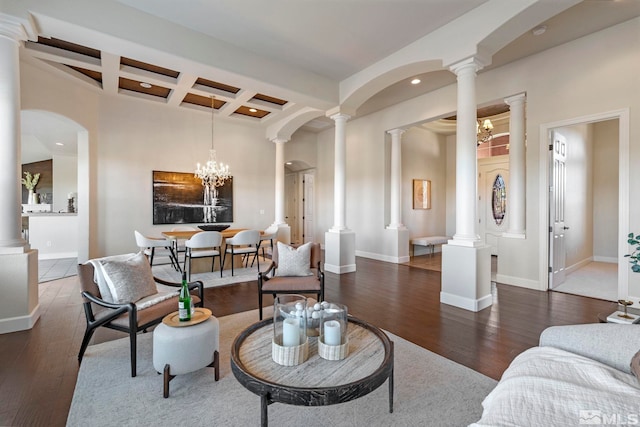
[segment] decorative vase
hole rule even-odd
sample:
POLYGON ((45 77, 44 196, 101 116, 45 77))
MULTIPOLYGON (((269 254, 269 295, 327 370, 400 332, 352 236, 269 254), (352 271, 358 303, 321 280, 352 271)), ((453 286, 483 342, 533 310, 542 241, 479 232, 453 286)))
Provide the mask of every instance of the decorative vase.
POLYGON ((27 204, 34 204, 34 192, 31 188, 28 193, 28 199, 27 204))

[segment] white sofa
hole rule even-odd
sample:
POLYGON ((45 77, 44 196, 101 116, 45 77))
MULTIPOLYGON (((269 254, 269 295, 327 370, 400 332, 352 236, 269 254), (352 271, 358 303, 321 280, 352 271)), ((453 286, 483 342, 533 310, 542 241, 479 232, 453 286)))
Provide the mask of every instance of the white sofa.
POLYGON ((514 359, 494 389, 483 401, 483 414, 480 420, 470 426, 558 426, 588 424, 594 425, 609 424, 640 424, 640 383, 630 368, 631 359, 640 349, 640 325, 594 324, 549 327, 541 334, 539 346, 527 350, 514 359))

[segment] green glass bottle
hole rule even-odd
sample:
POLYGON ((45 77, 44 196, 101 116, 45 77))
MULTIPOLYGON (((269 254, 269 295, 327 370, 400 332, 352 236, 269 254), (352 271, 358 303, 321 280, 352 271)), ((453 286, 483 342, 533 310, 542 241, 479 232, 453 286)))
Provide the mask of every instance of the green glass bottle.
POLYGON ((179 297, 179 305, 178 303, 179 311, 179 321, 187 321, 191 320, 192 314, 191 296, 189 290, 187 283, 186 274, 187 273, 183 272, 182 280, 182 284, 179 297))

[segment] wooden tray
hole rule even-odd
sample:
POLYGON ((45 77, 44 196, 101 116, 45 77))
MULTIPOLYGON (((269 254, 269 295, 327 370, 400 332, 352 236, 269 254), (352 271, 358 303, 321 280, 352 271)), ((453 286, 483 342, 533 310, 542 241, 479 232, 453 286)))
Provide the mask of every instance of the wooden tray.
POLYGON ((192 326, 201 323, 210 318, 212 314, 211 310, 204 308, 196 307, 192 316, 191 320, 187 321, 179 321, 179 312, 177 311, 170 314, 164 317, 162 321, 165 324, 172 327, 183 327, 192 326))

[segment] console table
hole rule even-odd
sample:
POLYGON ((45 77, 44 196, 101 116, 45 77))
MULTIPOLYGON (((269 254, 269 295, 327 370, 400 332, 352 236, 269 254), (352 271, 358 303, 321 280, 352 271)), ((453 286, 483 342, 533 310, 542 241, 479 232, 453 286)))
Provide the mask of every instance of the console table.
POLYGON ((231 352, 231 368, 237 380, 250 391, 261 397, 261 426, 268 426, 268 405, 275 402, 304 406, 321 406, 347 402, 363 396, 378 388, 388 379, 389 389, 389 413, 393 412, 393 343, 383 331, 376 327, 356 318, 349 317, 348 337, 349 341, 349 354, 345 359, 337 361, 326 360, 319 357, 317 351, 317 338, 309 338, 309 357, 307 361, 297 366, 288 367, 279 365, 272 360, 273 319, 269 319, 253 324, 239 334, 234 341, 231 352))

